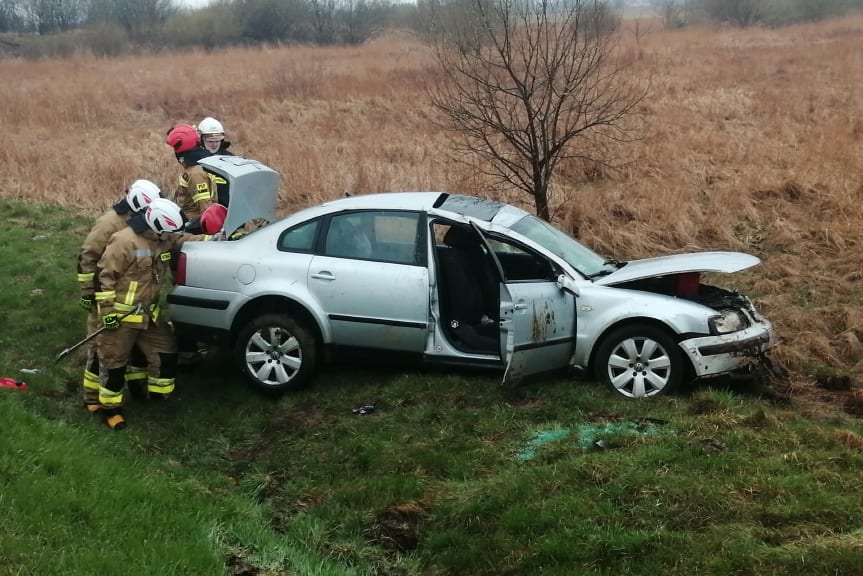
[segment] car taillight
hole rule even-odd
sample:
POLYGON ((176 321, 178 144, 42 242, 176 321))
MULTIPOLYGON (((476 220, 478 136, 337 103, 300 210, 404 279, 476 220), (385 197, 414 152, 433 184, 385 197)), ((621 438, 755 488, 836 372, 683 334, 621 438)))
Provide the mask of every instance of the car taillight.
POLYGON ((186 281, 186 254, 181 251, 178 253, 176 267, 174 273, 174 285, 185 285, 186 281))

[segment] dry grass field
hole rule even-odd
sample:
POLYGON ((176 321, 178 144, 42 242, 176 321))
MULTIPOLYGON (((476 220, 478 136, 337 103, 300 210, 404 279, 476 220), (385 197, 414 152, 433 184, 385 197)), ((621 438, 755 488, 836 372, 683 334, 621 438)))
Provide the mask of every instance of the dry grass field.
MULTIPOLYGON (((799 399, 828 401, 854 413, 863 413, 863 401, 856 384, 863 375, 863 254, 863 21, 863 16, 777 30, 697 28, 669 31, 641 21, 637 35, 628 21, 619 54, 653 87, 641 110, 648 137, 619 151, 628 162, 618 171, 565 170, 555 187, 555 222, 598 250, 620 259, 691 250, 742 250, 761 256, 763 265, 731 281, 757 298, 760 308, 775 321, 781 341, 773 356, 791 372, 786 392, 799 399)), ((425 88, 437 76, 425 46, 409 35, 390 35, 356 48, 282 47, 135 57, 112 60, 83 57, 62 61, 0 61, 0 127, 0 196, 63 204, 96 213, 106 207, 129 181, 146 176, 167 187, 176 177, 176 163, 163 138, 168 126, 212 115, 224 121, 235 152, 259 159, 282 173, 282 211, 351 193, 430 189, 485 194, 469 167, 450 160, 447 135, 434 126, 425 88)))

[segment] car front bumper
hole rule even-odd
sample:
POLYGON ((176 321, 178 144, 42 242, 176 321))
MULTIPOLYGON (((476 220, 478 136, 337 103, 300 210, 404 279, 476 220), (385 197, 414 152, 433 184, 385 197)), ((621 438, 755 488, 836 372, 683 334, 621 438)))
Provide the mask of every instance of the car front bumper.
POLYGON ((731 372, 750 366, 760 361, 767 349, 774 345, 774 332, 771 324, 766 320, 762 320, 744 330, 728 334, 707 336, 689 339, 680 342, 680 346, 690 359, 695 372, 696 377, 714 376, 731 372))

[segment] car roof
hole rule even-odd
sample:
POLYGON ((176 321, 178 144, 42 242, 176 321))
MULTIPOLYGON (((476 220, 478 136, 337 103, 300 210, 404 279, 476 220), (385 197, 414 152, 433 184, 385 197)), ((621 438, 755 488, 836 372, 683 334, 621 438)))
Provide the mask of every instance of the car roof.
POLYGON ((352 196, 326 202, 320 205, 324 213, 329 213, 350 210, 362 210, 379 209, 429 211, 434 209, 439 213, 447 213, 479 219, 490 222, 498 212, 508 206, 496 201, 478 197, 438 192, 391 192, 352 196))
POLYGON ((426 211, 432 208, 442 193, 438 192, 389 192, 372 194, 356 195, 321 203, 321 207, 327 208, 327 212, 347 210, 378 209, 411 210, 426 211))

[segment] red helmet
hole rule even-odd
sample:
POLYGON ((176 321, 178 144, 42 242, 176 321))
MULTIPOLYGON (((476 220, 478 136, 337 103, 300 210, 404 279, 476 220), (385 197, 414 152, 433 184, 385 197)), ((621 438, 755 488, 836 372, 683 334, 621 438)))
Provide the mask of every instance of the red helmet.
POLYGON ((195 148, 200 145, 200 136, 194 126, 186 124, 181 124, 174 127, 168 132, 166 140, 167 144, 171 146, 174 150, 175 154, 181 154, 195 148))
POLYGON ((203 212, 200 221, 200 225, 204 233, 212 235, 220 231, 225 221, 227 214, 227 208, 220 204, 213 204, 203 212))

